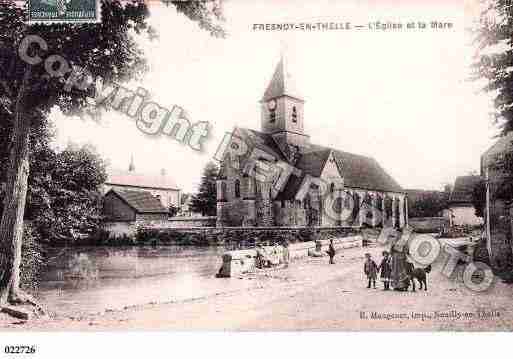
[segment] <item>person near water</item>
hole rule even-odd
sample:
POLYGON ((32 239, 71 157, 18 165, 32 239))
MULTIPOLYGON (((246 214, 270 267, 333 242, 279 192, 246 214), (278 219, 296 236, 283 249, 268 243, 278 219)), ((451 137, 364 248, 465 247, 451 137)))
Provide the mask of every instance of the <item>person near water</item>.
POLYGON ((398 230, 395 235, 392 242, 390 251, 391 259, 391 285, 395 291, 406 291, 409 286, 409 279, 407 267, 407 257, 409 253, 407 240, 407 236, 403 236, 402 232, 398 230))
POLYGON ((336 253, 333 241, 333 239, 330 239, 329 247, 327 253, 329 256, 329 262, 330 264, 334 264, 334 257, 336 253))
POLYGON ((390 288, 391 274, 392 271, 391 266, 391 262, 388 251, 384 251, 382 252, 383 258, 378 268, 378 272, 380 272, 380 278, 384 285, 384 290, 389 290, 390 288))
POLYGON ((367 277, 368 281, 368 285, 367 288, 371 288, 371 283, 374 289, 376 289, 376 288, 377 266, 375 262, 372 260, 370 252, 365 254, 366 260, 364 266, 364 272, 367 277))
POLYGON ((288 240, 284 240, 283 245, 282 258, 285 269, 286 268, 288 267, 290 261, 290 257, 289 244, 288 240))

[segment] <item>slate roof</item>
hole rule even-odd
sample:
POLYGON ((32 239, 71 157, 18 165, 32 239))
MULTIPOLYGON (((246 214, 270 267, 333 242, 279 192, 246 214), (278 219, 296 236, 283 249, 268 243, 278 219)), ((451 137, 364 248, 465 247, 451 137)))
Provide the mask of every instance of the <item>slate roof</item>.
POLYGON ((474 188, 482 178, 481 176, 460 176, 456 178, 454 186, 450 196, 449 203, 453 204, 457 203, 464 204, 468 204, 472 203, 472 194, 474 188))
POLYGON ((111 189, 106 195, 110 193, 114 193, 116 195, 124 202, 138 213, 149 213, 156 214, 158 213, 167 214, 168 210, 163 207, 160 201, 149 192, 145 191, 123 190, 115 189, 111 189))
MULTIPOLYGON (((277 195, 277 200, 293 199, 298 191, 304 178, 307 174, 319 178, 331 151, 333 152, 336 163, 344 178, 344 186, 352 188, 358 188, 370 190, 377 190, 387 192, 404 192, 400 185, 381 167, 375 159, 368 157, 338 150, 322 146, 312 144, 309 148, 304 151, 295 165, 297 169, 301 170, 301 177, 291 175, 284 189, 277 195)), ((283 161, 288 162, 279 149, 279 148, 271 135, 249 129, 237 128, 234 132, 241 136, 244 141, 247 141, 248 146, 254 146, 270 154, 276 158, 283 161)))
POLYGON ((494 158, 498 155, 504 154, 513 151, 513 132, 510 132, 505 136, 500 137, 487 151, 485 151, 481 157, 481 175, 484 176, 485 174, 485 169, 491 161, 493 163, 496 159, 494 158))
POLYGON ((176 183, 169 176, 160 174, 156 175, 151 175, 138 173, 131 171, 109 170, 108 173, 108 177, 105 183, 108 184, 144 188, 149 188, 169 190, 178 190, 176 183))
POLYGON ((267 101, 271 99, 286 95, 287 96, 302 100, 302 96, 298 90, 292 77, 287 71, 285 59, 282 57, 276 68, 272 78, 264 94, 262 101, 267 101))

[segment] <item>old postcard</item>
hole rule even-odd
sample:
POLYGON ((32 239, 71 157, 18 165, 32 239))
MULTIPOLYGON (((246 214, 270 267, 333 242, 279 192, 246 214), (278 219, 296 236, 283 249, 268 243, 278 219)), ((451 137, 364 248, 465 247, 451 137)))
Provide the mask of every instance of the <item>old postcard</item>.
MULTIPOLYGON (((393 0, 188 1, 140 0, 0 0, 0 331, 5 334, 47 331, 321 331, 438 332, 511 331, 513 327, 513 94, 513 4, 504 0, 397 1, 393 0)), ((38 354, 35 345, 10 341, 1 345, 4 354, 38 354)))

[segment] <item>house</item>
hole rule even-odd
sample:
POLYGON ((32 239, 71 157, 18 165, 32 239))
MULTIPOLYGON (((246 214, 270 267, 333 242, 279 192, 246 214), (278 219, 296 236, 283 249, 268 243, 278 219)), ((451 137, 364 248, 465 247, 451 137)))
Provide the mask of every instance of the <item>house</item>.
POLYGON ((217 182, 217 226, 337 226, 342 225, 361 226, 365 223, 372 226, 389 226, 402 227, 407 224, 407 195, 399 184, 372 158, 311 143, 309 134, 304 131, 304 100, 297 90, 282 57, 261 100, 261 131, 237 127, 232 134, 248 150, 242 153, 236 143, 232 143, 222 157, 219 178, 217 182), (262 179, 243 170, 253 159, 253 153, 257 153, 257 161, 262 165, 270 167, 293 168, 292 174, 276 189, 276 177, 262 179), (329 198, 335 198, 338 208, 345 208, 334 213, 330 209, 329 198))
POLYGON ((153 222, 164 222, 168 220, 168 209, 164 208, 159 200, 147 191, 111 189, 104 195, 103 211, 104 219, 104 228, 111 233, 112 236, 131 235, 135 233, 138 225, 153 222))
POLYGON ((145 191, 150 193, 159 199, 163 207, 168 208, 172 205, 177 208, 180 207, 180 201, 181 191, 173 180, 173 179, 168 176, 163 169, 160 174, 154 175, 139 173, 135 172, 135 166, 132 158, 128 171, 114 170, 108 170, 108 177, 103 187, 103 193, 105 194, 111 189, 145 191))
POLYGON ((506 198, 497 196, 498 189, 500 188, 504 178, 504 171, 495 166, 498 162, 508 157, 513 156, 513 131, 508 134, 498 139, 481 157, 481 176, 486 179, 487 185, 487 203, 485 211, 487 242, 487 247, 491 263, 496 268, 500 268, 511 263, 511 259, 513 250, 513 227, 513 208, 511 198, 506 198))
POLYGON ((459 226, 463 225, 478 226, 483 224, 483 219, 476 216, 474 206, 472 202, 474 187, 482 180, 482 176, 473 175, 461 176, 457 177, 449 198, 448 207, 447 211, 445 213, 449 220, 449 226, 459 226))

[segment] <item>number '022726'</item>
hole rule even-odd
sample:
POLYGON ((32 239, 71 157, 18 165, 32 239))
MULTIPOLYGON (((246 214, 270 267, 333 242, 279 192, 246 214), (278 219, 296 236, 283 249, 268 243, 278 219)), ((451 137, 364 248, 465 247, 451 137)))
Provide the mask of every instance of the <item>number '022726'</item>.
POLYGON ((4 353, 7 354, 35 354, 36 352, 36 346, 34 345, 29 346, 27 345, 8 345, 4 347, 4 353))

